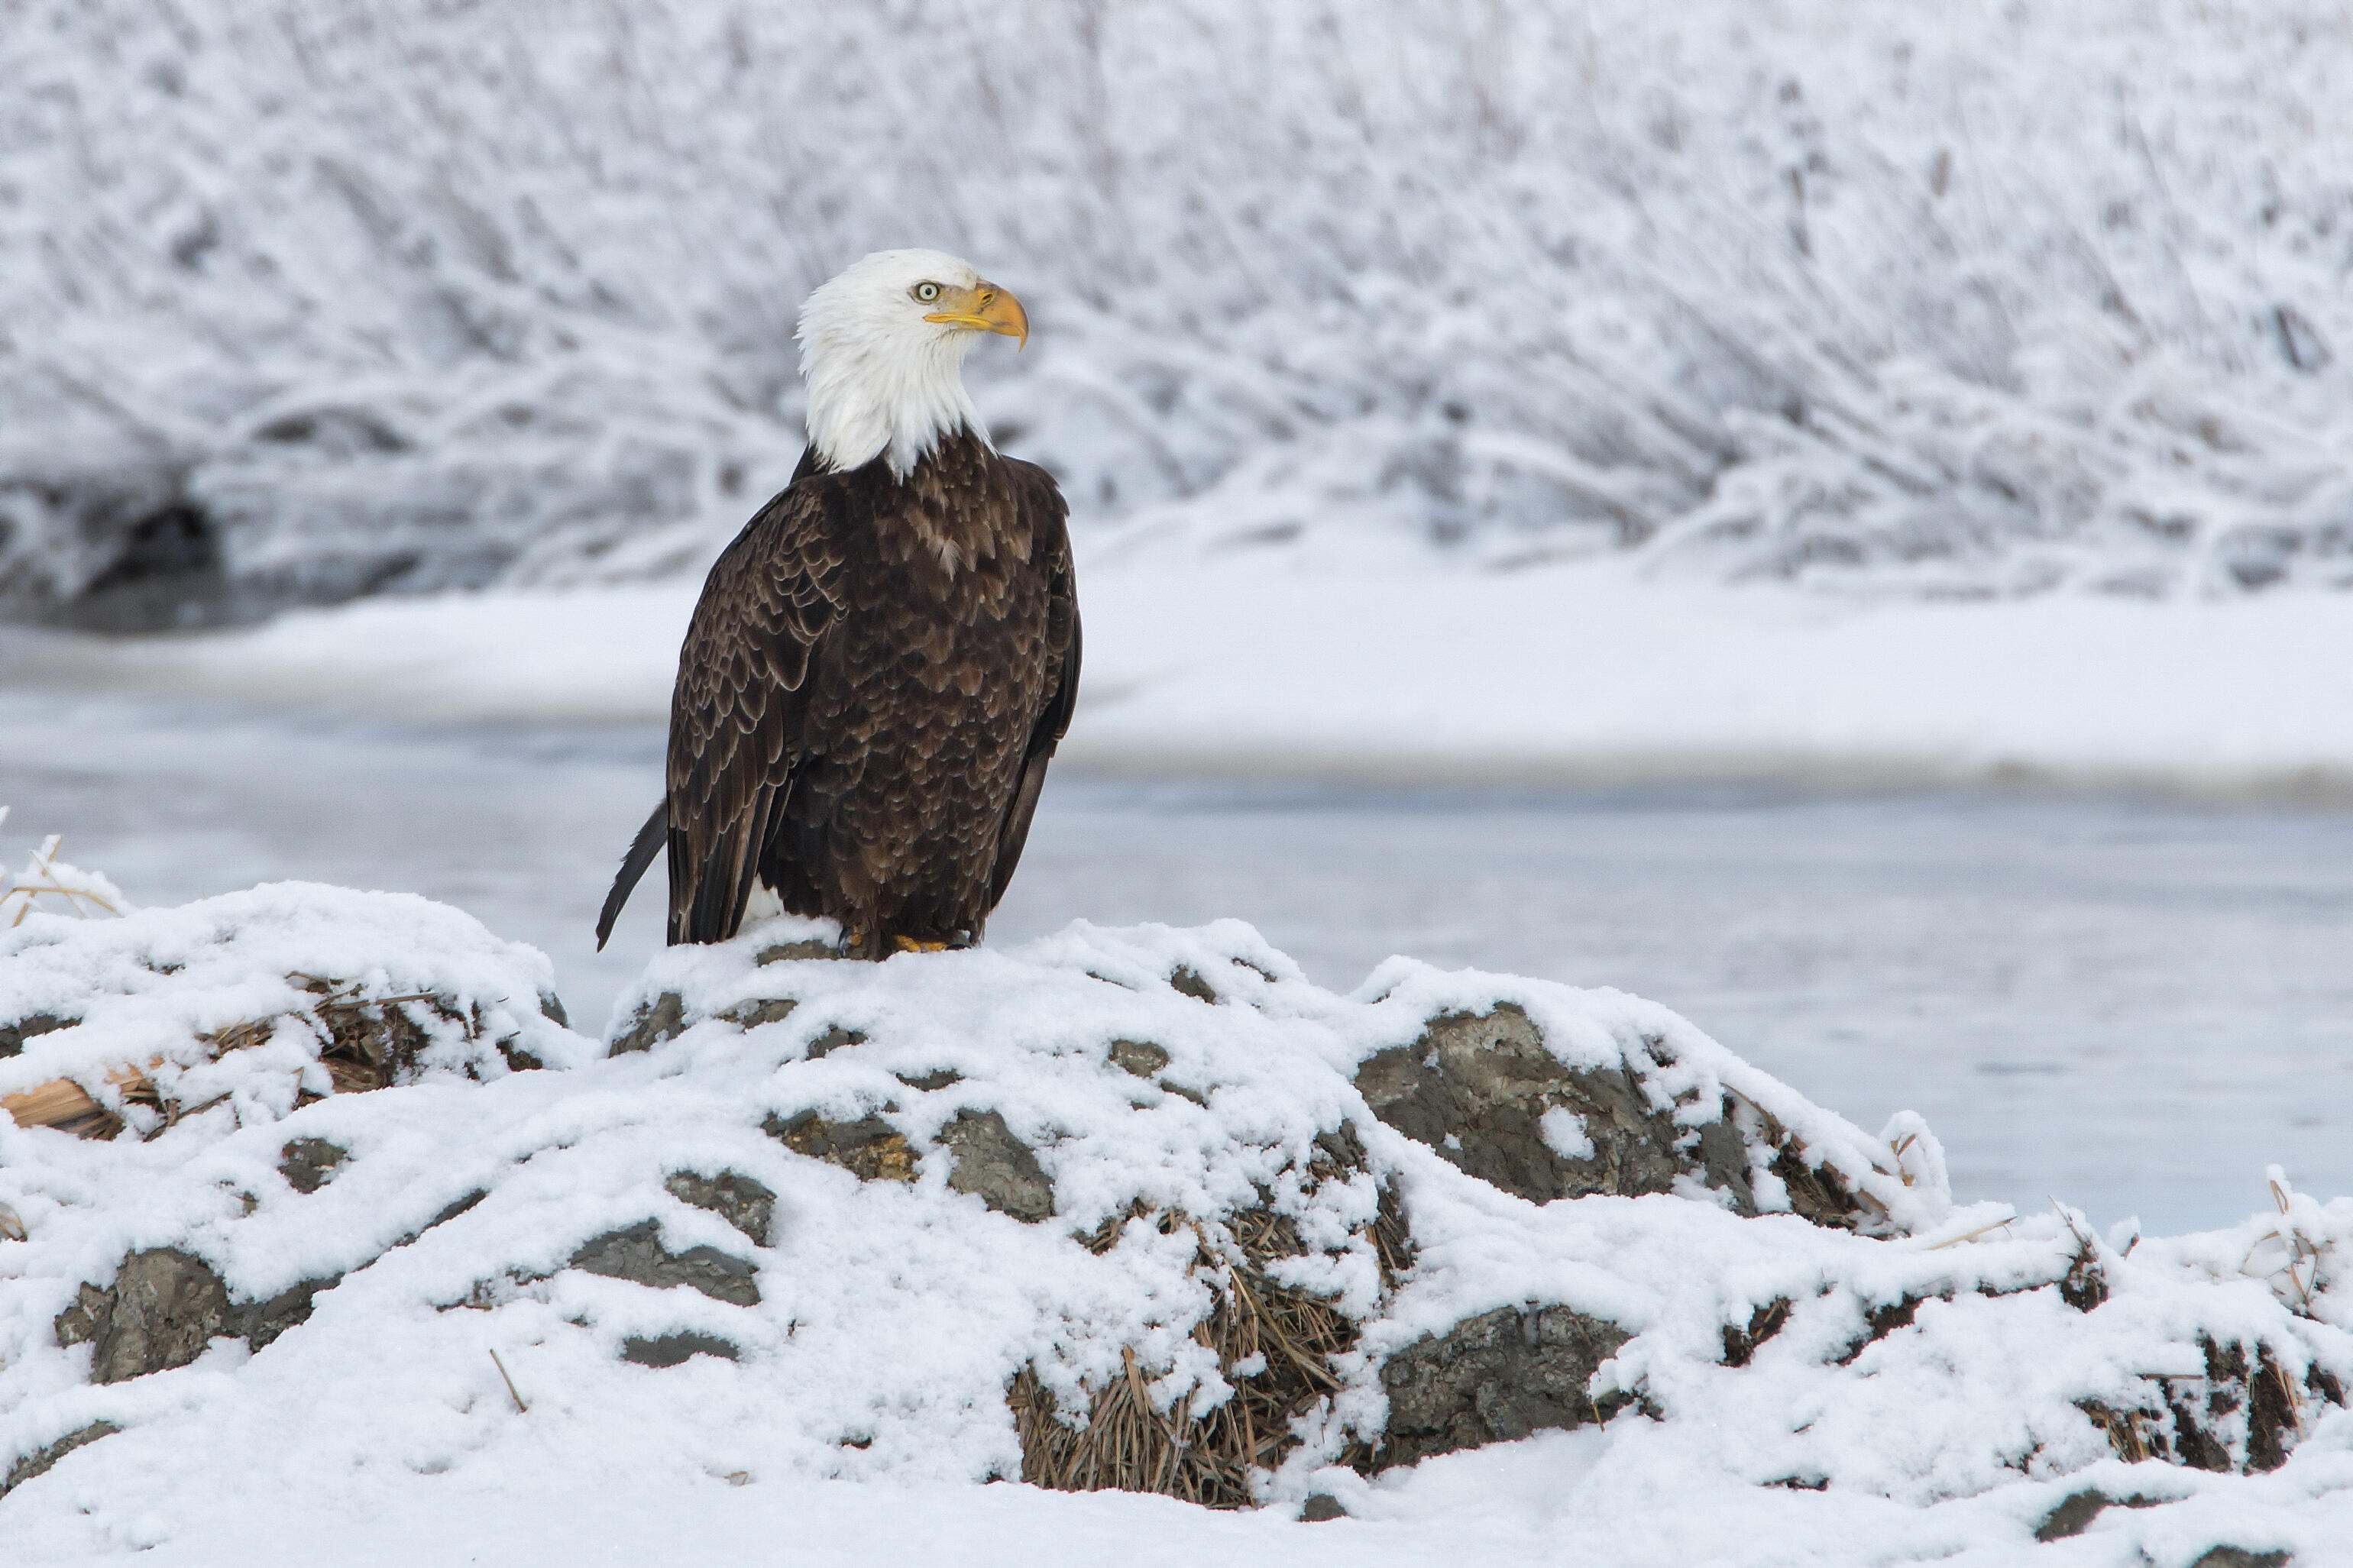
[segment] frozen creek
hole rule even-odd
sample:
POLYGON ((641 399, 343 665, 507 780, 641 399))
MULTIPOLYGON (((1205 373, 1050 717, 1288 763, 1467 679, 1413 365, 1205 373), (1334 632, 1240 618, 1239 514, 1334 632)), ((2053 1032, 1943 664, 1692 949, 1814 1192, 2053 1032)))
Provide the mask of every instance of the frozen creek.
MULTIPOLYGON (((1665 1003, 1763 1068, 1868 1127, 1899 1108, 1920 1110, 1946 1142, 1956 1194, 2041 1209, 2056 1194, 2104 1224, 2137 1213, 2154 1232, 2227 1223, 2262 1205, 2263 1164, 2279 1161, 2303 1191, 2353 1194, 2353 814, 2228 811, 2116 801, 1908 795, 1841 799, 1663 793, 1526 796, 1127 784, 1065 773, 1051 783, 1024 866, 991 935, 1033 937, 1079 918, 1107 923, 1248 919, 1323 984, 1347 987, 1388 953, 1630 991, 1665 1003)), ((164 905, 280 878, 416 891, 466 908, 496 931, 547 951, 574 1017, 592 1031, 659 941, 657 871, 604 955, 592 952, 590 925, 617 856, 658 787, 659 737, 648 730, 357 728, 18 693, 0 700, 7 856, 46 831, 66 834, 69 858, 107 871, 138 902, 164 905)))

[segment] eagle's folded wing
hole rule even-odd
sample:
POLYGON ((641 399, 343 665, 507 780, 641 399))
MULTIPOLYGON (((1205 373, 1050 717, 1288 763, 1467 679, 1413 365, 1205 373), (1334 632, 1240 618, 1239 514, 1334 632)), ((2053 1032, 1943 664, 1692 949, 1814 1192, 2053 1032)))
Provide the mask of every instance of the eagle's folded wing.
POLYGON ((684 642, 674 691, 668 759, 670 942, 723 941, 735 932, 755 881, 761 855, 781 816, 804 746, 810 671, 839 610, 839 558, 826 531, 827 478, 805 473, 750 522, 713 566, 684 642))
POLYGON ((1082 635, 1066 520, 1067 504, 1049 473, 1036 466, 1016 461, 1018 503, 1028 515, 1030 534, 1037 542, 1035 563, 1050 585, 1044 655, 1053 674, 1045 704, 1034 724, 1027 744, 1022 773, 1000 827, 990 889, 990 908, 1002 899, 1019 862, 1049 764, 1072 718, 1080 674, 1082 635))

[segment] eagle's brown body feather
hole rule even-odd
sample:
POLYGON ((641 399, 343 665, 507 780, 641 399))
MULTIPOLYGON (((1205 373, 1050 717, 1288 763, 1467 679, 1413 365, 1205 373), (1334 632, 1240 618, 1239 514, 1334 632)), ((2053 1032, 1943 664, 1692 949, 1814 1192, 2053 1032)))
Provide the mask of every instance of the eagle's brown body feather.
POLYGON ((672 705, 666 794, 670 942, 720 941, 736 932, 755 883, 774 889, 787 911, 838 919, 857 952, 880 956, 897 940, 955 943, 977 938, 1018 861, 1048 762, 1069 723, 1080 666, 1080 631, 1062 499, 1047 473, 957 431, 900 479, 880 459, 847 472, 824 472, 807 458, 791 484, 752 520, 712 567, 682 648, 672 705))

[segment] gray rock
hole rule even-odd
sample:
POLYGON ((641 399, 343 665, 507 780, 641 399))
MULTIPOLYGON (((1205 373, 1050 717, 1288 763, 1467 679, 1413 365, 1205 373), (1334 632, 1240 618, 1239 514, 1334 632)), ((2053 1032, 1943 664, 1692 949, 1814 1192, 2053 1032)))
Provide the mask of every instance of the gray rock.
POLYGON ((89 1424, 20 1458, 0 1479, 0 1498, 4 1498, 19 1486, 46 1473, 70 1452, 121 1430, 111 1422, 99 1420, 89 1424))
POLYGON ((111 1295, 94 1285, 84 1283, 79 1287, 74 1302, 60 1312, 53 1321, 53 1331, 57 1343, 63 1348, 88 1342, 97 1337, 102 1317, 111 1306, 111 1295))
POLYGON ((754 1179, 732 1171, 712 1177, 691 1172, 676 1172, 665 1178, 665 1189, 682 1202, 716 1213, 757 1245, 765 1246, 772 1227, 776 1199, 774 1192, 754 1179))
POLYGON ((703 1244, 673 1254, 662 1244, 658 1222, 650 1220, 601 1235, 583 1244, 570 1258, 571 1266, 591 1273, 659 1288, 691 1287, 717 1300, 742 1306, 756 1305, 761 1299, 753 1264, 703 1244))
POLYGON ((1692 1132, 1651 1103, 1628 1068, 1575 1069, 1562 1064, 1546 1048, 1540 1030, 1521 1008, 1505 1003, 1482 1015, 1451 1014, 1432 1020, 1414 1045, 1382 1051, 1362 1064, 1355 1082, 1378 1118, 1472 1175, 1535 1203, 1599 1194, 1628 1195, 1667 1192, 1686 1173, 1732 1194, 1738 1213, 1757 1213, 1748 1181, 1746 1151, 1736 1129, 1724 1120, 1700 1130, 1694 1149, 1677 1148, 1692 1132), (1546 1141, 1541 1121, 1556 1109, 1578 1116, 1593 1152, 1589 1157, 1564 1156, 1546 1141))
POLYGON ((1168 1065, 1171 1057, 1166 1048, 1153 1043, 1117 1038, 1109 1047, 1109 1057, 1113 1065, 1137 1078, 1151 1079, 1168 1065))
POLYGON ((230 1331, 245 1338, 257 1352, 306 1321, 313 1310, 316 1296, 340 1282, 340 1274, 323 1279, 303 1281, 263 1301, 234 1307, 230 1320, 230 1331))
POLYGON ((1390 1356, 1379 1373, 1391 1407, 1376 1464, 1379 1468, 1413 1463, 1431 1455, 1525 1437, 1538 1430, 1572 1428, 1604 1417, 1608 1411, 1588 1393, 1595 1371, 1630 1337, 1614 1324, 1556 1305, 1534 1309, 1501 1308, 1467 1320, 1442 1335, 1426 1336, 1390 1356))
POLYGON ((224 1281, 207 1262, 175 1247, 137 1251, 125 1258, 97 1310, 92 1312, 94 1350, 91 1374, 94 1383, 110 1384, 189 1364, 201 1355, 212 1339, 234 1334, 231 1303, 224 1281))
POLYGON ((2190 1563, 2190 1568, 2286 1568, 2291 1562, 2291 1553, 2284 1549, 2258 1551, 2223 1543, 2211 1548, 2190 1563))
POLYGON ((2096 1489, 2084 1489, 2070 1494, 2057 1504, 2037 1527, 2034 1539, 2044 1543, 2082 1534, 2104 1510, 2117 1506, 2137 1509, 2158 1506, 2164 1500, 2136 1497, 2115 1498, 2096 1489))
POLYGON ((477 1189, 462 1195, 448 1204, 417 1231, 402 1237, 395 1246, 409 1245, 424 1233, 459 1216, 480 1205, 488 1194, 483 1191, 477 1189))
POLYGON ((1152 1081, 1164 1089, 1198 1105, 1207 1105, 1207 1095, 1198 1089, 1156 1077, 1168 1064, 1171 1058, 1165 1047, 1154 1043, 1118 1038, 1111 1043, 1108 1055, 1113 1064, 1134 1076, 1152 1081))
POLYGON ((810 1110, 785 1119, 772 1113, 763 1121, 763 1131, 785 1143, 793 1152, 835 1164, 865 1180, 889 1180, 912 1183, 916 1177, 914 1152, 903 1133, 876 1115, 848 1122, 833 1122, 810 1110))
POLYGON ((953 1190, 980 1197, 987 1207, 1029 1224, 1050 1218, 1054 1211, 1054 1189, 1032 1151, 1014 1137, 999 1111, 962 1111, 943 1130, 942 1142, 950 1150, 953 1163, 948 1184, 953 1190))
POLYGON ((760 951, 755 956, 755 963, 762 965, 797 960, 839 960, 845 956, 839 949, 818 939, 809 938, 773 945, 760 951))
POLYGON ((1315 1493, 1306 1499, 1299 1517, 1303 1522, 1324 1522, 1349 1517, 1345 1508, 1338 1500, 1326 1493, 1315 1493))
POLYGON ((689 1331, 650 1338, 632 1336, 625 1341, 621 1358, 636 1364, 658 1368, 674 1367, 701 1353, 730 1361, 740 1360, 740 1352, 734 1344, 712 1335, 689 1331))
POLYGON ((347 1151, 327 1140, 307 1137, 291 1140, 283 1147, 278 1169, 298 1194, 311 1194, 333 1177, 337 1170, 349 1157, 347 1151))
POLYGON ((952 1068, 941 1068, 922 1072, 895 1074, 899 1080, 912 1088, 926 1091, 936 1091, 962 1081, 962 1074, 952 1068))
POLYGON ((1170 975, 1169 982, 1173 989, 1185 995, 1205 1003, 1216 1004, 1219 999, 1216 992, 1198 971, 1187 965, 1180 965, 1170 975))
POLYGON ((559 996, 551 991, 542 991, 539 995, 539 1005, 542 1015, 561 1027, 569 1027, 568 1014, 559 996))
POLYGON ((0 1026, 0 1059, 20 1055, 26 1041, 79 1022, 46 1013, 36 1013, 0 1026))
POLYGON ((191 1363, 216 1337, 243 1338, 258 1352, 309 1319, 317 1295, 337 1284, 340 1275, 301 1282, 260 1302, 234 1302, 219 1275, 202 1259, 176 1249, 153 1249, 127 1256, 109 1288, 82 1285, 74 1303, 58 1315, 52 1329, 60 1346, 94 1342, 91 1380, 106 1384, 191 1363))
POLYGON ((608 1047, 608 1057, 648 1050, 655 1045, 674 1037, 684 1031, 683 999, 678 992, 664 992, 636 1013, 608 1047))
POLYGON ((777 997, 747 1002, 723 1011, 718 1016, 746 1029, 784 1021, 797 1008, 797 999, 790 997, 777 997))
POLYGON ((867 1037, 861 1032, 837 1026, 829 1028, 811 1043, 804 1059, 813 1061, 822 1058, 835 1050, 865 1043, 867 1037))

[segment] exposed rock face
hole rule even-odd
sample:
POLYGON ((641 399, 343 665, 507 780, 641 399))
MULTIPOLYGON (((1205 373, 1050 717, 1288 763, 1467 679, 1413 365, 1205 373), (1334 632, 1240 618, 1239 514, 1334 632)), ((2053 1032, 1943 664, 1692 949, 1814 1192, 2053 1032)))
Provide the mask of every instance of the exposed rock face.
POLYGON ((650 1338, 633 1336, 625 1341, 622 1360, 655 1369, 680 1366, 696 1355, 710 1355, 732 1362, 741 1358, 737 1346, 715 1336, 690 1331, 650 1338))
POLYGON ((592 1238, 574 1252, 570 1266, 593 1273, 658 1288, 690 1287, 717 1300, 741 1306, 756 1305, 761 1299, 753 1265, 712 1247, 698 1245, 674 1254, 663 1245, 658 1223, 650 1220, 592 1238))
POLYGON ((1680 1159, 1676 1145, 1685 1135, 1624 1068, 1583 1072, 1563 1065, 1546 1049, 1540 1030, 1521 1008, 1505 1004, 1480 1016, 1455 1014, 1435 1018, 1415 1044, 1376 1054, 1359 1068, 1356 1085, 1381 1120, 1430 1148, 1467 1173, 1536 1203, 1602 1193, 1624 1195, 1669 1192, 1677 1176, 1695 1163, 1711 1184, 1733 1191, 1744 1212, 1753 1212, 1744 1150, 1736 1132, 1680 1159), (1581 1121, 1586 1151, 1546 1131, 1547 1115, 1565 1110, 1581 1121))
POLYGON ((1831 1174, 1805 1163, 1783 1129, 1752 1106, 1738 1113, 1724 1100, 1697 1109, 1660 1105, 1625 1065, 1586 1070, 1566 1065, 1547 1049, 1541 1030, 1522 1008, 1506 1002, 1483 1014, 1453 1013, 1433 1018, 1415 1043, 1377 1053, 1359 1067, 1356 1083, 1378 1118, 1473 1176, 1536 1203, 1599 1194, 1634 1195, 1672 1192, 1680 1179, 1722 1192, 1736 1214, 1758 1213, 1751 1179, 1751 1141, 1771 1147, 1768 1168, 1783 1182, 1793 1211, 1818 1223, 1851 1229, 1862 1205, 1831 1174))
POLYGON ((304 1281, 259 1302, 235 1303, 219 1275, 206 1261, 176 1248, 136 1251, 124 1258, 109 1288, 82 1285, 74 1303, 58 1315, 52 1331, 61 1346, 94 1342, 91 1381, 106 1384, 193 1363, 216 1336, 244 1338, 257 1352, 309 1319, 316 1295, 336 1283, 335 1278, 304 1281))
POLYGON ((303 1281, 262 1301, 233 1309, 230 1329, 246 1339, 252 1349, 258 1352, 310 1318, 317 1295, 339 1283, 339 1277, 303 1281))
MULTIPOLYGON (((676 990, 662 990, 640 1005, 607 1047, 610 1056, 647 1050, 683 1033, 691 1022, 683 995, 676 990)), ((799 1004, 794 996, 776 996, 746 1001, 712 1015, 746 1029, 783 1021, 790 1016, 799 1004)), ((815 937, 773 944, 758 952, 756 963, 763 966, 788 961, 839 959, 843 956, 829 941, 815 937)), ((811 1058, 823 1054, 823 1048, 812 1048, 811 1058)))
POLYGON ((757 1245, 766 1246, 773 1223, 776 1194, 762 1183, 735 1172, 725 1172, 714 1177, 690 1172, 677 1172, 665 1178, 665 1189, 684 1203, 716 1213, 757 1245))
POLYGON ((311 1194, 332 1179, 336 1171, 348 1158, 347 1151, 327 1140, 307 1137, 291 1140, 282 1149, 279 1170, 298 1194, 311 1194))
POLYGON ((2287 1568, 2291 1561, 2290 1553, 2284 1550, 2254 1551, 2232 1544, 2221 1544, 2211 1548, 2193 1562, 2189 1568, 2287 1568))
POLYGON ((836 942, 819 936, 812 936, 776 943, 762 949, 756 955, 756 962, 762 965, 797 960, 839 960, 844 956, 836 942))
POLYGON ((1050 1218, 1054 1212, 1054 1189, 1032 1151, 1013 1135, 1000 1113, 995 1110, 960 1112, 943 1131, 942 1141, 952 1153, 953 1166, 948 1184, 953 1190, 979 1196, 987 1207, 1029 1224, 1050 1218))
POLYGON ((789 1017, 797 1006, 797 1000, 790 996, 757 1000, 723 1011, 719 1016, 745 1029, 782 1021, 789 1017))
POLYGON ((1113 1064, 1134 1076, 1145 1079, 1154 1079, 1172 1059, 1166 1048, 1154 1043, 1117 1038, 1108 1047, 1108 1056, 1113 1064))
POLYGON ((914 1152, 904 1135, 881 1117, 868 1116, 850 1122, 832 1122, 814 1112, 804 1112, 787 1119, 769 1116, 762 1129, 795 1152, 845 1168, 862 1180, 913 1181, 916 1175, 914 1152))
POLYGON ((1218 994, 1197 970, 1188 965, 1180 965, 1169 976, 1171 987, 1180 994, 1198 1001, 1215 1005, 1219 999, 1218 994))
POLYGON ((2158 1506, 2162 1500, 2134 1496, 2114 1497, 2097 1489, 2085 1489, 2070 1494, 2050 1510, 2037 1528, 2034 1539, 2045 1543, 2082 1534, 2101 1513, 2110 1507, 2142 1508, 2158 1506))
POLYGON ((611 1056, 644 1051, 683 1032, 685 1026, 683 999, 676 991, 664 991, 635 1014, 628 1024, 613 1038, 608 1049, 611 1056))
POLYGON ((17 1460, 0 1479, 0 1498, 4 1498, 16 1488, 46 1473, 69 1454, 80 1447, 118 1432, 121 1429, 111 1422, 100 1420, 90 1423, 62 1436, 17 1460))
POLYGON ((1610 1407, 1599 1405, 1587 1393, 1595 1372, 1630 1337, 1614 1325, 1559 1305, 1534 1309, 1501 1308, 1467 1320, 1444 1334, 1424 1338, 1394 1353, 1381 1369, 1381 1382, 1390 1400, 1390 1415, 1372 1468, 1410 1464, 1431 1455, 1525 1437, 1538 1430, 1573 1427, 1603 1418, 1610 1407))
POLYGON ((94 1383, 109 1384, 194 1363, 215 1337, 231 1334, 231 1310, 227 1289, 217 1273, 205 1261, 174 1247, 134 1252, 123 1260, 111 1287, 99 1293, 88 1286, 56 1327, 60 1342, 85 1334, 95 1342, 91 1374, 94 1383))

